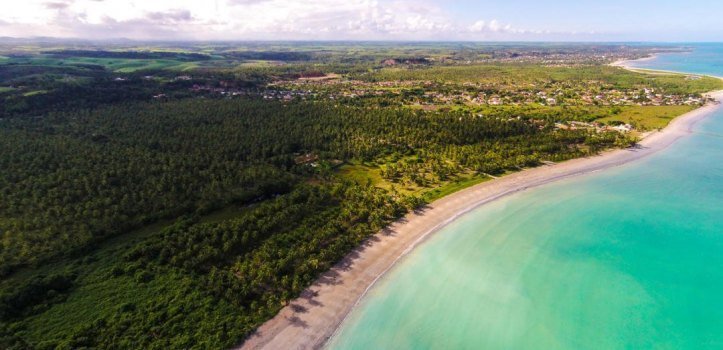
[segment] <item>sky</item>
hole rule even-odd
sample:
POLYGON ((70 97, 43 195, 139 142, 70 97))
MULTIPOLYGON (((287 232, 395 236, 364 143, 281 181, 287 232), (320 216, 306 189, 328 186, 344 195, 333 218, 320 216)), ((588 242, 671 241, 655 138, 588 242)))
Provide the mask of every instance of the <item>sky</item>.
POLYGON ((393 40, 533 41, 723 41, 723 21, 718 18, 723 11, 723 2, 719 0, 452 0, 0 0, 0 37, 51 37, 93 39, 179 40, 393 40))

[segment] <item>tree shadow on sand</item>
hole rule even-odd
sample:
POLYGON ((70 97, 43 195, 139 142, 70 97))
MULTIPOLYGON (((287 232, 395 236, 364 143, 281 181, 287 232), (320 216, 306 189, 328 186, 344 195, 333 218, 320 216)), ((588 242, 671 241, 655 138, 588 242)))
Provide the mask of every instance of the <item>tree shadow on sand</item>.
POLYGON ((336 285, 341 284, 341 281, 337 278, 339 277, 339 273, 333 269, 331 270, 330 270, 325 273, 317 280, 318 284, 325 285, 336 285))
POLYGON ((638 143, 635 144, 627 148, 626 149, 626 150, 635 152, 647 149, 650 147, 646 147, 638 143))
POLYGON ((413 212, 416 215, 423 215, 427 210, 431 209, 431 206, 428 204, 424 204, 414 209, 413 212))
POLYGON ((297 316, 293 315, 295 316, 288 317, 286 318, 290 323, 293 327, 307 328, 309 327, 308 323, 297 316))
POLYGON ((305 300, 312 306, 318 307, 319 306, 323 306, 323 304, 317 300, 316 299, 319 295, 318 291, 309 289, 306 289, 301 293, 300 298, 306 299, 305 300))
POLYGON ((305 306, 298 304, 291 303, 290 306, 291 310, 295 313, 307 313, 308 311, 308 310, 305 306))

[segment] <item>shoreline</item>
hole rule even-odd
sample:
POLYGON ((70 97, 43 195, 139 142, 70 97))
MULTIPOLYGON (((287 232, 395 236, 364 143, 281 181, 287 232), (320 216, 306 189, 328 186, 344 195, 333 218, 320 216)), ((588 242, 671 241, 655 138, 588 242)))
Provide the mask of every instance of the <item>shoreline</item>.
MULTIPOLYGON (((386 229, 368 239, 344 258, 330 270, 323 274, 296 299, 292 301, 275 316, 263 324, 237 348, 242 349, 314 349, 323 347, 338 330, 352 310, 358 305, 366 294, 396 263, 432 234, 463 215, 487 203, 512 194, 560 180, 591 173, 627 164, 663 150, 681 138, 691 134, 693 126, 721 107, 718 103, 710 103, 675 118, 661 131, 651 133, 634 147, 607 151, 595 156, 574 159, 559 163, 528 169, 470 187, 438 199, 422 211, 410 213, 393 223, 386 229)), ((705 94, 717 101, 723 100, 723 90, 705 94)), ((628 69, 623 63, 627 61, 620 61, 612 64, 628 69)))
MULTIPOLYGON (((630 59, 618 60, 611 63, 608 65, 615 67, 621 67, 630 70, 639 69, 635 67, 630 65, 631 62, 641 62, 650 61, 655 59, 659 56, 656 54, 652 54, 652 55, 638 59, 630 59)), ((685 73, 675 72, 680 74, 684 74, 685 73)))
MULTIPOLYGON (((656 54, 651 56, 639 59, 627 60, 619 60, 611 63, 608 65, 615 67, 619 67, 625 69, 629 71, 640 73, 661 75, 666 74, 672 74, 690 76, 711 77, 723 80, 723 77, 706 74, 692 73, 669 70, 655 69, 637 67, 630 64, 633 62, 641 62, 653 60, 659 56, 656 54)), ((711 93, 716 93, 714 92, 708 92, 711 93)))

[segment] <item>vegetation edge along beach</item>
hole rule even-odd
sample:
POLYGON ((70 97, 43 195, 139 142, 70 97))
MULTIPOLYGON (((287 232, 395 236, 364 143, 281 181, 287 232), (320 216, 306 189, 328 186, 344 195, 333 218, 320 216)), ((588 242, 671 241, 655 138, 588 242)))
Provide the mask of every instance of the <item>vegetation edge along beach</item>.
MULTIPOLYGON (((322 347, 340 328, 347 317, 379 279, 401 259, 429 236, 462 215, 487 203, 521 191, 564 179, 603 170, 632 162, 665 149, 679 139, 691 133, 693 125, 718 110, 723 99, 723 90, 716 90, 705 94, 716 101, 674 118, 664 129, 647 134, 632 148, 606 151, 594 156, 569 160, 560 163, 528 169, 463 189, 434 201, 422 210, 410 213, 369 239, 321 277, 298 298, 290 303, 241 344, 240 349, 271 349, 288 348, 309 349, 322 347)), ((611 64, 634 72, 650 71, 629 66, 626 61, 618 61, 611 64)), ((689 73, 665 71, 665 73, 684 74, 689 73)))

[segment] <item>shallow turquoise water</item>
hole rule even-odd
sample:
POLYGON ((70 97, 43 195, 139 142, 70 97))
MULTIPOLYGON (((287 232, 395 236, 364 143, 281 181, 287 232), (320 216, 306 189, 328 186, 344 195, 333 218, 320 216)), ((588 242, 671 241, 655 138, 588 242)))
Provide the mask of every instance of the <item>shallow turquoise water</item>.
POLYGON ((711 43, 707 44, 695 44, 691 46, 695 49, 691 52, 682 54, 665 54, 657 56, 655 60, 633 62, 633 66, 641 68, 645 68, 669 70, 703 74, 710 74, 719 76, 723 75, 723 45, 719 43, 711 43))
MULTIPOLYGON (((514 195, 475 210, 442 229, 404 259, 376 284, 328 345, 336 349, 723 349, 723 114, 722 110, 695 127, 696 134, 645 160, 592 175, 567 180, 514 195)), ((664 69, 695 66, 694 72, 723 75, 722 65, 691 63, 696 53, 681 55, 688 63, 680 63, 671 55, 646 63, 647 67, 664 69)), ((723 60, 723 45, 698 51, 703 55, 719 49, 718 64, 723 60)))

